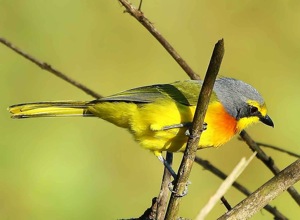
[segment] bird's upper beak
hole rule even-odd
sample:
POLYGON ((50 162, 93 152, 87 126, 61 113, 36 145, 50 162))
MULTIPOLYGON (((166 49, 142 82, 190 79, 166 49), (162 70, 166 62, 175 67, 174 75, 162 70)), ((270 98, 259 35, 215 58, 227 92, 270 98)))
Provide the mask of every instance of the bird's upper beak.
POLYGON ((260 121, 265 124, 269 126, 275 127, 274 126, 274 124, 271 118, 267 115, 265 116, 260 117, 260 121))

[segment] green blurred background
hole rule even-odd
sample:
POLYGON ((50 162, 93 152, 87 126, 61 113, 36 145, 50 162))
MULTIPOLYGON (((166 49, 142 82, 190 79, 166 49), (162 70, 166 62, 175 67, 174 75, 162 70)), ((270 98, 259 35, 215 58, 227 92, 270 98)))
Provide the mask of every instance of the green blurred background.
MULTIPOLYGON (((72 118, 17 120, 10 119, 7 107, 15 103, 52 100, 88 100, 93 99, 81 91, 49 73, 44 71, 4 46, 0 45, 1 98, 0 157, 0 219, 110 219, 138 217, 150 206, 151 198, 158 195, 163 167, 152 154, 140 148, 126 131, 99 119, 83 118, 72 118)), ((144 2, 142 9, 146 15, 192 67, 203 76, 206 70, 214 45, 220 38, 224 38, 226 50, 220 74, 243 80, 256 87, 263 95, 268 105, 270 115, 275 123, 275 129, 260 124, 247 129, 255 140, 275 145, 299 153, 299 119, 300 105, 299 98, 300 42, 300 1, 213 1, 209 0, 197 1, 149 0, 144 2)), ((53 1, 35 1, 0 0, 0 35, 39 59, 48 63, 103 95, 107 95, 138 86, 187 79, 186 75, 152 36, 136 21, 129 14, 123 13, 124 9, 117 1, 92 0, 84 1, 57 0, 53 1)), ((190 178, 189 194, 183 199, 180 211, 181 216, 193 219, 223 181, 196 165, 190 178)), ((198 154, 229 173, 242 157, 249 157, 251 152, 246 145, 235 138, 222 148, 199 151, 198 154)), ((238 180, 251 190, 255 190, 273 176, 260 161, 255 159, 238 180)), ((295 219, 300 216, 299 208, 286 192, 271 203, 291 219, 295 219)), ((293 162, 295 158, 266 149, 281 169, 293 162)), ((225 196, 233 206, 245 197, 232 188, 225 196)), ((207 219, 215 219, 226 211, 219 202, 207 219)), ((267 211, 260 211, 252 219, 273 219, 267 211)), ((175 156, 175 168, 181 159, 180 154, 175 156)), ((294 186, 300 190, 299 183, 294 186)))

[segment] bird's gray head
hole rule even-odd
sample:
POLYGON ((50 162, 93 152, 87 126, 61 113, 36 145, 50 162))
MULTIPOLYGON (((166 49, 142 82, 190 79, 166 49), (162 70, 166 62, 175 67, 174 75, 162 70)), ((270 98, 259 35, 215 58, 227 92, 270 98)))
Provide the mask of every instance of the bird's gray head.
POLYGON ((274 126, 273 122, 267 114, 266 106, 264 100, 257 90, 248 84, 239 80, 223 77, 216 80, 215 84, 214 89, 219 100, 222 104, 228 113, 239 121, 241 119, 246 118, 250 118, 257 121, 259 120, 266 124, 270 126, 274 126))

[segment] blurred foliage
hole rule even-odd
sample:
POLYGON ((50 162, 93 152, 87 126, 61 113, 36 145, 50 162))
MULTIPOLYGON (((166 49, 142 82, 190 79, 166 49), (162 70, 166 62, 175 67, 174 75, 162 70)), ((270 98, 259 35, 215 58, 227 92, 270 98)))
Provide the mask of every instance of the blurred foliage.
MULTIPOLYGON (((15 120, 10 119, 6 107, 17 103, 48 100, 89 100, 93 98, 34 65, 0 44, 1 100, 1 111, 0 170, 0 219, 111 219, 137 217, 151 204, 151 198, 158 194, 163 167, 152 154, 140 148, 126 131, 101 120, 86 118, 74 118, 15 120)), ((142 9, 145 14, 194 69, 201 75, 205 73, 214 45, 219 38, 224 38, 226 51, 221 70, 222 75, 241 79, 255 86, 263 95, 268 105, 270 115, 275 123, 275 130, 260 124, 247 129, 254 139, 271 144, 299 153, 299 120, 300 104, 299 99, 300 39, 300 2, 295 0, 285 1, 213 1, 209 0, 197 1, 150 0, 144 2, 142 9)), ((106 95, 134 87, 157 83, 166 83, 188 78, 185 74, 153 37, 137 22, 127 14, 117 1, 92 0, 84 1, 57 0, 51 1, 34 1, 0 0, 0 35, 39 59, 48 63, 100 93, 106 95)), ((183 199, 180 211, 181 216, 193 218, 216 190, 222 180, 195 165, 190 179, 193 184, 189 186, 189 195, 183 199)), ((199 151, 198 154, 229 173, 242 157, 248 157, 251 153, 247 146, 235 139, 222 148, 199 151)), ((260 161, 254 160, 238 180, 253 191, 273 176, 260 161)), ((271 203, 293 220, 300 215, 299 208, 286 192, 271 203)), ((282 169, 296 159, 271 150, 266 150, 282 169)), ((225 196, 233 206, 245 197, 232 188, 225 196)), ((219 204, 208 217, 214 219, 225 211, 224 205, 219 204)), ((265 211, 260 211, 252 219, 272 219, 271 215, 265 211)), ((175 155, 175 167, 179 163, 181 155, 175 155)), ((294 186, 300 190, 299 183, 294 186)))

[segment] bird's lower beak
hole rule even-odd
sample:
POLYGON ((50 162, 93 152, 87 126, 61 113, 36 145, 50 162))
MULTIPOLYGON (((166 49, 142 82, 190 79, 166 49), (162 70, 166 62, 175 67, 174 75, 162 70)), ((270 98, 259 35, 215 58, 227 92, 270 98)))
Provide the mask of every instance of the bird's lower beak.
POLYGON ((274 126, 274 124, 271 118, 267 115, 263 117, 260 117, 260 121, 265 124, 269 126, 275 127, 274 126))

